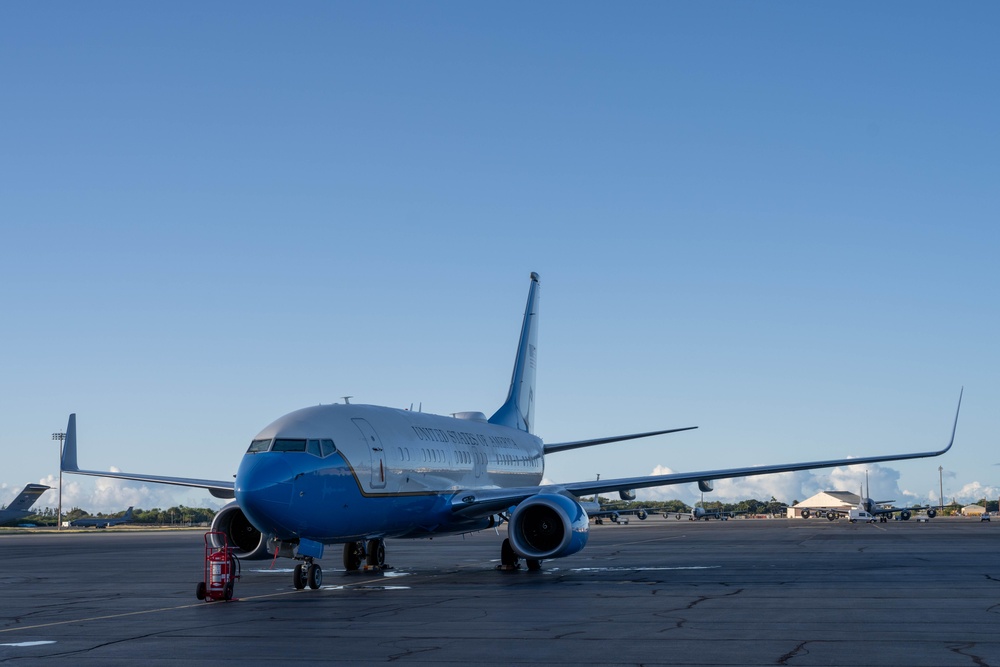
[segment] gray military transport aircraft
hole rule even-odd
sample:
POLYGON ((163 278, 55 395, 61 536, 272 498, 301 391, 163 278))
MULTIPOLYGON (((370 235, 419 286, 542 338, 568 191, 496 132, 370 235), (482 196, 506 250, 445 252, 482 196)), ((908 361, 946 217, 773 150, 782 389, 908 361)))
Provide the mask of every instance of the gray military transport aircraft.
POLYGON ((63 472, 204 488, 217 497, 236 499, 217 513, 211 529, 225 533, 241 558, 287 557, 298 560, 292 576, 295 588, 319 588, 323 579, 318 560, 329 546, 341 545, 346 570, 385 565, 385 538, 422 538, 479 531, 507 522, 509 528, 500 548, 501 569, 518 569, 523 557, 529 570, 538 569, 543 560, 572 556, 586 546, 589 526, 588 511, 600 509, 581 497, 618 491, 626 499, 635 489, 695 482, 710 487, 712 480, 810 469, 939 456, 952 447, 958 418, 957 409, 950 439, 942 450, 733 468, 542 485, 545 457, 574 449, 686 430, 672 429, 549 444, 534 434, 540 280, 533 272, 507 399, 489 419, 483 412, 459 412, 450 417, 375 405, 339 404, 306 407, 279 418, 253 437, 233 480, 212 480, 119 472, 84 470, 78 467, 76 417, 70 415, 62 457, 63 472))
POLYGON ((51 487, 38 484, 28 484, 24 488, 6 508, 0 510, 0 526, 14 523, 21 519, 32 514, 30 510, 32 506, 42 494, 51 487))
POLYGON ((131 505, 121 517, 83 517, 70 521, 69 525, 73 527, 85 527, 104 528, 131 523, 133 520, 133 508, 131 505))

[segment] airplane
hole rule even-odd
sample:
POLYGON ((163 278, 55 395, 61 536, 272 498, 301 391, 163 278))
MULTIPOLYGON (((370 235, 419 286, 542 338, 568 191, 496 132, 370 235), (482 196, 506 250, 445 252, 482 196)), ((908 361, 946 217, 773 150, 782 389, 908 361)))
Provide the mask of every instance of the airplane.
POLYGON ((115 518, 109 517, 84 517, 73 520, 69 522, 69 526, 74 527, 83 527, 106 528, 123 524, 131 523, 133 519, 133 508, 131 505, 126 511, 123 516, 115 518))
MULTIPOLYGON (((928 518, 935 518, 938 512, 929 505, 904 508, 890 507, 883 506, 896 501, 890 500, 874 501, 869 495, 868 483, 868 474, 866 470, 865 487, 868 491, 863 494, 859 493, 859 501, 857 507, 853 508, 853 512, 865 512, 874 517, 881 523, 885 523, 892 519, 894 514, 899 513, 899 520, 908 521, 915 512, 925 511, 928 518)), ((849 517, 853 514, 851 509, 827 507, 803 509, 801 513, 803 519, 807 519, 814 513, 818 516, 825 516, 830 522, 844 517, 849 517)))
POLYGON ((628 524, 628 516, 634 516, 641 521, 646 520, 652 510, 644 508, 630 509, 609 509, 601 508, 598 510, 587 510, 588 518, 593 518, 596 525, 603 525, 605 517, 614 524, 628 524))
POLYGON ((669 512, 663 514, 664 518, 669 518, 672 514, 678 520, 686 517, 689 520, 708 520, 712 519, 727 520, 741 514, 748 513, 745 511, 734 511, 712 510, 697 506, 692 508, 687 512, 669 512))
POLYGON ((38 484, 28 484, 24 488, 15 498, 8 507, 0 510, 0 525, 7 525, 32 514, 30 510, 32 506, 41 495, 51 487, 38 484))
POLYGON ((545 457, 580 448, 690 430, 693 426, 549 444, 534 434, 540 286, 539 275, 532 272, 507 398, 489 419, 483 412, 458 412, 449 417, 382 406, 346 403, 311 406, 281 416, 253 437, 232 481, 80 469, 78 464, 76 414, 69 417, 61 460, 62 472, 206 489, 216 497, 235 499, 216 514, 211 530, 224 533, 239 558, 287 557, 297 561, 291 580, 295 588, 321 588, 322 570, 317 562, 328 546, 342 545, 345 570, 378 569, 385 566, 385 538, 422 538, 479 531, 507 523, 507 535, 500 547, 500 570, 517 570, 523 557, 528 571, 540 569, 542 561, 571 556, 586 546, 589 526, 588 513, 600 508, 582 497, 617 491, 625 498, 636 489, 697 482, 707 491, 714 480, 829 467, 940 456, 953 446, 962 393, 948 444, 933 451, 675 473, 664 475, 542 484, 545 457))

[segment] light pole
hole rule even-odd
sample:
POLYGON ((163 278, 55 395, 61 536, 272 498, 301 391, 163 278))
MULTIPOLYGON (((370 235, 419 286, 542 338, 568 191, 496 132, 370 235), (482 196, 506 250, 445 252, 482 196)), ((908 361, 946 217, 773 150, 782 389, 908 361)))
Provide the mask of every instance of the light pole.
POLYGON ((939 490, 940 510, 943 514, 943 467, 939 465, 939 490))
POLYGON ((62 445, 67 433, 60 432, 52 433, 52 439, 59 442, 59 448, 58 452, 59 456, 59 480, 58 497, 57 520, 57 530, 61 530, 61 506, 62 484, 62 469, 61 465, 62 449, 62 445))

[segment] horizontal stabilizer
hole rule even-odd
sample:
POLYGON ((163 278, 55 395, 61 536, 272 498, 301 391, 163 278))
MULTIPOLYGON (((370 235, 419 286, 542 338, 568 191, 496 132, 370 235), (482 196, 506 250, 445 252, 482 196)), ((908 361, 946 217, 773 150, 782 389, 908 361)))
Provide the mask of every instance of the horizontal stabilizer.
POLYGON ((87 470, 81 470, 78 465, 77 458, 76 414, 70 414, 61 459, 61 471, 76 474, 109 478, 123 479, 142 482, 159 483, 181 486, 206 489, 213 497, 230 499, 235 498, 234 482, 191 478, 185 478, 118 472, 111 472, 87 470))
POLYGON ((621 441, 644 438, 653 436, 697 429, 698 427, 687 427, 624 435, 614 436, 585 440, 561 443, 545 444, 544 449, 545 454, 598 445, 621 441))

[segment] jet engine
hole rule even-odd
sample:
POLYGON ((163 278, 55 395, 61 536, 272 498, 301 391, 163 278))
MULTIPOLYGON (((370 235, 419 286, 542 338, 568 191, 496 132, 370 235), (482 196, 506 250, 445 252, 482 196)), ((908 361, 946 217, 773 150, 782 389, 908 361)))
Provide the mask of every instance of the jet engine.
POLYGON ((904 510, 900 512, 900 519, 905 521, 910 519, 911 517, 911 512, 908 510, 904 510))
POLYGON ((937 513, 937 511, 933 509, 927 509, 926 512, 928 518, 932 518, 936 517, 937 513))
POLYGON ((641 509, 637 511, 636 515, 639 520, 644 520, 648 517, 648 513, 644 510, 641 509))
POLYGON ((508 533, 511 545, 516 553, 527 559, 544 559, 564 557, 580 551, 587 542, 589 526, 588 516, 582 506, 576 501, 568 497, 556 494, 542 493, 531 497, 520 503, 510 516, 508 533))
POLYGON ((257 560, 271 557, 267 550, 267 538, 251 524, 235 501, 225 506, 215 515, 211 527, 212 532, 220 532, 225 534, 229 545, 234 551, 235 555, 242 560, 257 560))

